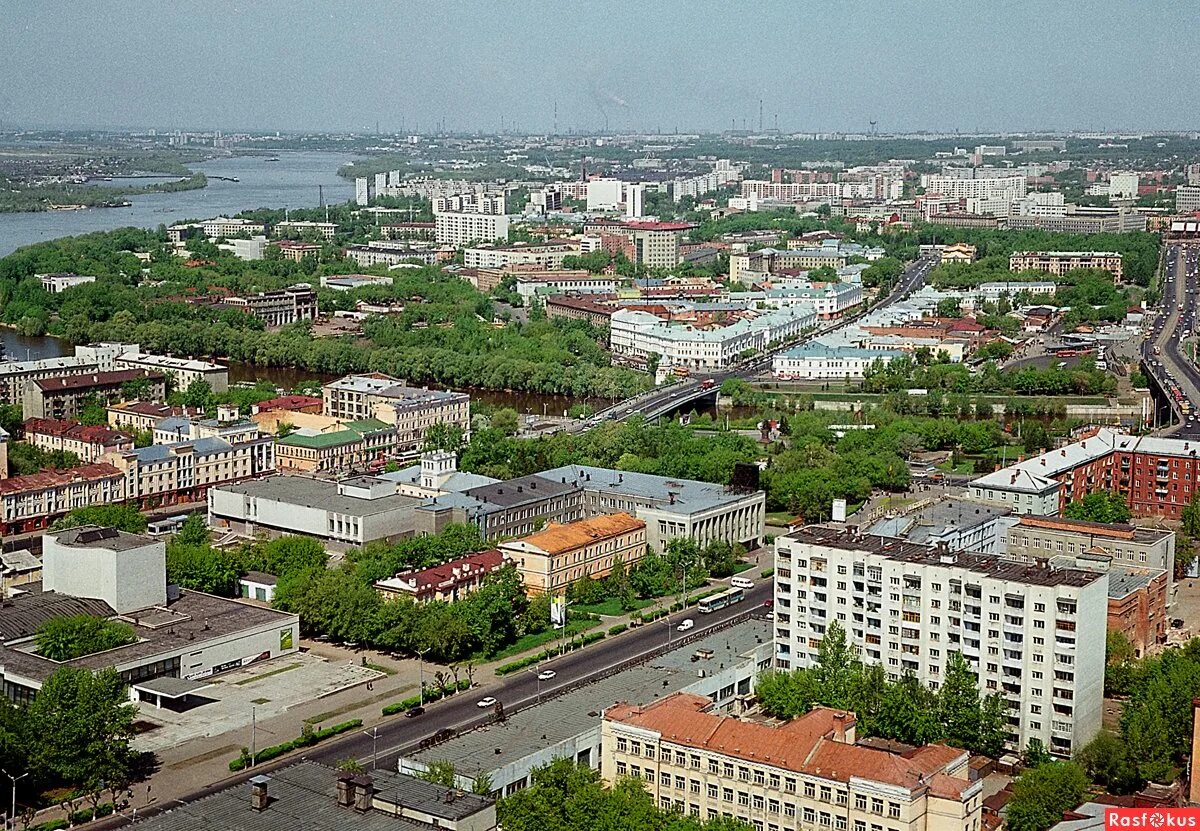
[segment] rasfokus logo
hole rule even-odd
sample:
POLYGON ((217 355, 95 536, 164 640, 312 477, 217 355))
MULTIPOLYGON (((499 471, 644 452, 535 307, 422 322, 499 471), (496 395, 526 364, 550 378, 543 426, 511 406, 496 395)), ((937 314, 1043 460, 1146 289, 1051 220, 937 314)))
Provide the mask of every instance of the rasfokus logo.
POLYGON ((1171 829, 1200 829, 1200 808, 1167 808, 1108 808, 1105 813, 1105 829, 1145 829, 1152 831, 1171 829))

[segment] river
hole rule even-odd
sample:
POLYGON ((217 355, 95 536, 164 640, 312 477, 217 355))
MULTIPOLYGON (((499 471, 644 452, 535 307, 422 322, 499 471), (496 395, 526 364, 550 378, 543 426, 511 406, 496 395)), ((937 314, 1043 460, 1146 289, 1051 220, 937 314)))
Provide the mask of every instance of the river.
MULTIPOLYGON (((95 208, 73 211, 50 211, 35 213, 0 213, 0 257, 22 246, 57 238, 130 226, 152 228, 188 219, 201 219, 259 208, 293 208, 318 206, 322 187, 327 204, 350 201, 354 194, 353 183, 339 178, 336 173, 339 167, 352 161, 352 155, 328 152, 280 151, 277 162, 267 161, 267 156, 247 156, 201 162, 190 167, 209 176, 207 187, 198 190, 128 196, 132 206, 124 208, 95 208)), ((112 184, 146 185, 157 179, 117 179, 112 184)))

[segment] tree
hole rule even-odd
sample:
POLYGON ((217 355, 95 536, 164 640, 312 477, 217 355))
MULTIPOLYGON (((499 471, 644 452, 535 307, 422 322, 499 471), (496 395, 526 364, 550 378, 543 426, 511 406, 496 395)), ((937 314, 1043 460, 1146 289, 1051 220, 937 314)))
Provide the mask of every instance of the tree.
POLYGON ((904 673, 896 683, 889 685, 882 701, 879 714, 871 728, 871 732, 882 737, 914 745, 923 745, 939 740, 942 735, 942 728, 939 722, 936 696, 910 671, 904 673))
POLYGON ((951 318, 957 318, 961 316, 960 305, 960 300, 956 297, 946 297, 938 301, 936 312, 938 317, 951 318))
POLYGON ((83 401, 79 411, 78 419, 84 426, 102 426, 107 424, 107 413, 105 405, 95 396, 90 396, 83 401))
POLYGON ((130 533, 144 533, 148 524, 146 519, 130 502, 110 505, 94 505, 73 509, 52 525, 52 530, 57 531, 87 525, 111 528, 130 533))
POLYGON ((440 423, 430 426, 425 433, 423 443, 424 452, 444 451, 458 453, 462 450, 465 442, 462 428, 457 425, 445 423, 440 423))
POLYGON ((519 428, 519 416, 515 409, 507 408, 502 408, 494 413, 491 418, 491 428, 497 430, 508 436, 512 436, 516 434, 519 428))
POLYGON ((205 409, 212 405, 213 393, 211 385, 203 379, 198 378, 190 383, 183 392, 182 401, 184 406, 205 409))
POLYGON ((983 698, 981 704, 977 743, 970 750, 993 758, 997 758, 1003 753, 1007 734, 1007 723, 1008 709, 1004 698, 998 694, 994 693, 983 698))
POLYGON ((818 647, 817 662, 813 669, 813 676, 821 691, 821 704, 831 707, 846 708, 850 707, 850 694, 855 677, 861 670, 861 665, 854 656, 847 642, 845 631, 839 622, 834 620, 829 625, 818 647))
POLYGON ((473 779, 471 785, 471 792, 476 795, 487 796, 491 794, 493 789, 493 782, 491 776, 485 771, 480 771, 473 779))
POLYGON ((126 400, 132 400, 147 401, 154 398, 154 386, 150 377, 139 377, 126 382, 121 385, 121 391, 122 397, 126 400))
POLYGON ((1103 786, 1110 792, 1118 795, 1135 793, 1143 787, 1145 780, 1138 775, 1137 768, 1124 741, 1118 736, 1106 730, 1101 730, 1090 743, 1078 751, 1075 761, 1082 766, 1090 779, 1103 786))
POLYGON ((42 775, 75 785, 82 785, 102 779, 106 781, 127 780, 132 759, 128 743, 133 734, 134 708, 129 701, 124 683, 113 669, 106 669, 96 672, 64 666, 49 677, 28 707, 27 714, 30 735, 37 736, 30 748, 30 766, 42 775))
POLYGON ((455 787, 457 778, 455 765, 450 760, 431 760, 428 765, 426 770, 417 774, 417 778, 446 787, 455 787))
POLYGON ((188 546, 201 546, 206 545, 210 542, 211 534, 203 516, 199 514, 192 514, 187 517, 174 536, 173 541, 178 544, 188 546))
POLYGON ((1025 750, 1022 752, 1022 764, 1027 768, 1034 768, 1052 761, 1051 757, 1043 742, 1038 738, 1035 737, 1030 739, 1025 750))
POLYGON ((1072 519, 1108 523, 1124 524, 1129 522, 1131 515, 1130 509, 1123 497, 1118 494, 1106 491, 1099 491, 1086 496, 1081 500, 1069 502, 1063 509, 1063 515, 1072 519))
POLYGON ((118 621, 83 614, 48 619, 36 630, 35 639, 39 654, 51 660, 61 662, 126 645, 137 641, 132 627, 118 621))
POLYGON ((817 683, 809 670, 802 669, 791 672, 768 671, 760 675, 756 681, 755 694, 764 711, 770 715, 782 719, 790 719, 805 713, 819 700, 820 694, 817 683))
POLYGON ((946 743, 969 750, 978 744, 981 711, 979 692, 975 674, 960 652, 950 652, 946 665, 944 680, 938 695, 939 718, 944 727, 946 743))
POLYGON ((1193 495, 1191 500, 1188 505, 1184 507, 1181 513, 1182 529, 1192 540, 1200 540, 1200 491, 1196 491, 1193 495))
POLYGON ((1047 763, 1027 770, 1013 784, 1013 797, 1008 806, 1007 825, 1011 831, 1045 831, 1062 819, 1063 812, 1074 808, 1082 802, 1088 783, 1086 774, 1081 766, 1073 762, 1060 761, 1047 763))
POLYGON ((1123 631, 1110 629, 1107 633, 1106 642, 1105 695, 1127 695, 1131 690, 1136 669, 1136 656, 1134 647, 1123 631))

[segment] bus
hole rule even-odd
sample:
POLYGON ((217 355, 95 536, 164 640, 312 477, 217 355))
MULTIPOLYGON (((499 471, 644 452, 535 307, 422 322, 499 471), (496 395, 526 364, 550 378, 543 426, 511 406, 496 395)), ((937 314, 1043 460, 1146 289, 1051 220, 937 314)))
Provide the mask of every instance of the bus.
POLYGON ((744 590, 740 588, 733 588, 700 600, 698 606, 698 611, 703 614, 710 613, 744 600, 745 596, 744 590))

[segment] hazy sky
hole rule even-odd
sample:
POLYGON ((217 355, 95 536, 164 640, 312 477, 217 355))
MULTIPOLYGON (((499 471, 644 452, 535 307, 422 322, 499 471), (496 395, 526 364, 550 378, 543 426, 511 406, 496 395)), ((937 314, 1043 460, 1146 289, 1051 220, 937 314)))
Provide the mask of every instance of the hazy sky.
POLYGON ((1191 0, 1003 0, 709 2, 705 0, 518 0, 351 2, 232 0, 0 0, 0 126, 29 125, 296 130, 432 128, 439 119, 455 130, 550 130, 557 101, 559 130, 634 129, 716 130, 757 125, 761 97, 765 124, 787 131, 865 130, 873 119, 881 130, 1200 129, 1200 66, 1195 57, 1200 28, 1200 8, 1191 0))

